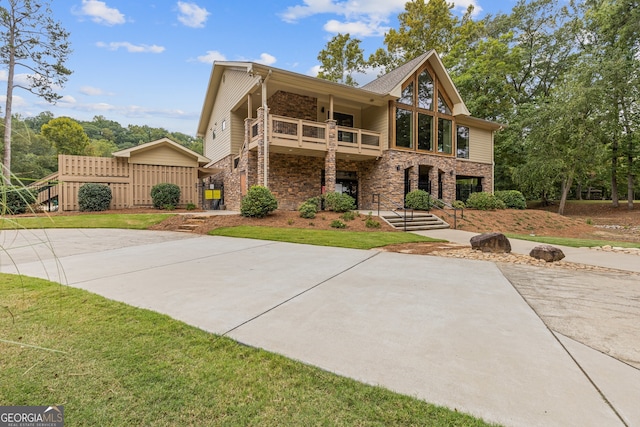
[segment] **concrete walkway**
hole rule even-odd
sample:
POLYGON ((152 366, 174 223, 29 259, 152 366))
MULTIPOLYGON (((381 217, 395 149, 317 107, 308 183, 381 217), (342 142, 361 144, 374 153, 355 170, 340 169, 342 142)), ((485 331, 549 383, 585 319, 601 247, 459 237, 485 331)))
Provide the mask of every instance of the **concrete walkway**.
MULTIPOLYGON (((495 264, 487 262, 196 235, 167 232, 112 230, 31 230, 0 232, 0 270, 46 278, 136 306, 152 309, 206 330, 365 382, 377 385, 508 426, 640 426, 640 371, 561 333, 551 330, 495 264)), ((640 284, 627 288, 629 304, 639 305, 640 284)))

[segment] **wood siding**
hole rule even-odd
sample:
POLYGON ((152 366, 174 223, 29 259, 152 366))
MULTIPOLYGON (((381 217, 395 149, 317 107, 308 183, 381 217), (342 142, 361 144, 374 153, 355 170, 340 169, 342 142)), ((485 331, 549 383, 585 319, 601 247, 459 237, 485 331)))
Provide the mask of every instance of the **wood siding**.
POLYGON ((138 164, 130 163, 125 158, 111 158, 59 155, 58 197, 59 209, 65 211, 79 211, 78 198, 78 189, 86 183, 97 183, 109 185, 112 192, 112 201, 109 209, 123 209, 132 207, 153 206, 150 191, 153 186, 160 183, 172 183, 178 185, 181 191, 180 205, 184 206, 189 203, 198 204, 196 184, 198 180, 198 171, 197 167, 138 164))
POLYGON ((213 110, 209 120, 204 138, 205 156, 215 162, 231 154, 237 154, 244 140, 244 120, 237 117, 231 117, 230 112, 241 102, 256 83, 255 78, 250 76, 245 70, 239 71, 228 69, 224 73, 214 104, 213 110), (222 122, 226 120, 226 129, 222 130, 222 122), (215 139, 212 137, 214 130, 216 135, 215 139), (231 148, 235 146, 235 151, 231 148))
POLYGON ((134 153, 131 154, 130 163, 152 165, 176 166, 191 167, 198 167, 197 159, 188 156, 168 146, 156 146, 151 149, 134 153))
POLYGON ((380 142, 383 151, 389 149, 389 113, 387 107, 371 107, 363 109, 362 120, 362 128, 376 132, 380 134, 380 142))
POLYGON ((470 127, 469 132, 469 160, 480 163, 493 164, 493 135, 492 131, 470 127))

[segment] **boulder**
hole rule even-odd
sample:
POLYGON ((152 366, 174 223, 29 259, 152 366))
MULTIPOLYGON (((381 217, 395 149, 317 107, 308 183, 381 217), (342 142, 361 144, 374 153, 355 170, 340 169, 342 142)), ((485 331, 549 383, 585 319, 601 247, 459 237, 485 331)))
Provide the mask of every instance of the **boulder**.
POLYGON ((550 245, 540 245, 535 247, 531 250, 529 255, 534 258, 543 260, 547 262, 553 262, 561 260, 566 257, 565 256, 561 249, 554 247, 550 245))
POLYGON ((471 246, 473 250, 481 250, 482 252, 503 253, 511 253, 511 246, 509 241, 505 235, 501 233, 486 233, 484 234, 476 235, 470 239, 471 246))

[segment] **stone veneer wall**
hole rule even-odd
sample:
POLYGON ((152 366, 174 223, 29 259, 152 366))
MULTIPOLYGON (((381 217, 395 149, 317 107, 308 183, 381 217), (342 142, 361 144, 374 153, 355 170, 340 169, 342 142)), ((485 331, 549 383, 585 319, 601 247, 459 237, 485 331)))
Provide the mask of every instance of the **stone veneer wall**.
MULTIPOLYGON (((460 175, 482 177, 483 191, 492 191, 492 165, 457 160, 451 157, 427 155, 393 150, 388 150, 379 160, 357 161, 348 161, 341 159, 336 160, 336 170, 356 172, 359 184, 358 193, 358 207, 362 210, 376 210, 377 206, 372 199, 373 194, 380 194, 384 196, 382 208, 388 210, 392 207, 385 203, 386 198, 402 205, 404 197, 404 170, 410 168, 412 190, 417 188, 419 165, 431 166, 430 177, 432 184, 432 192, 437 195, 437 180, 439 171, 443 172, 443 195, 445 201, 452 202, 455 198, 455 176, 460 175), (452 176, 449 171, 454 171, 452 176)), ((325 159, 321 157, 312 157, 270 153, 270 164, 269 187, 279 203, 279 209, 295 211, 304 200, 320 195, 322 171, 325 167, 325 159)), ((237 169, 233 170, 233 156, 226 157, 212 166, 226 170, 213 178, 223 180, 225 185, 225 204, 229 210, 239 210, 242 196, 240 185, 240 175, 247 172, 247 187, 257 184, 257 152, 248 152, 245 160, 241 159, 237 169)))
POLYGON ((300 204, 309 198, 321 195, 321 176, 324 165, 324 158, 320 157, 312 157, 272 153, 270 156, 270 166, 269 187, 272 192, 278 201, 279 209, 288 210, 296 210, 300 204))
POLYGON ((269 113, 271 114, 304 120, 317 121, 317 98, 282 91, 278 91, 268 99, 269 113))

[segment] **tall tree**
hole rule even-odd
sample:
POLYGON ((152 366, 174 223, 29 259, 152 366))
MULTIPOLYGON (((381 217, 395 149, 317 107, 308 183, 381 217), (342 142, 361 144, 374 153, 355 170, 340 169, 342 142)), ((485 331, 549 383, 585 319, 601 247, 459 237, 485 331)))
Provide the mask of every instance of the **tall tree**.
POLYGON ((640 82, 640 2, 636 0, 586 0, 579 5, 584 13, 583 42, 583 55, 590 60, 587 64, 594 70, 595 77, 592 84, 601 88, 602 96, 593 100, 600 103, 603 115, 602 127, 608 131, 606 137, 610 150, 612 199, 614 207, 618 205, 618 179, 619 161, 624 162, 627 178, 627 207, 633 210, 635 181, 638 174, 637 168, 634 164, 640 150, 640 82))
POLYGON ((416 0, 405 3, 405 11, 398 15, 399 26, 397 30, 392 28, 385 34, 384 41, 386 49, 379 49, 368 59, 371 66, 383 68, 388 71, 434 48, 444 59, 445 65, 450 66, 445 59, 455 46, 459 47, 470 43, 479 36, 478 23, 472 20, 473 6, 470 5, 462 19, 454 15, 452 11, 454 5, 444 0, 416 0))
POLYGON ((78 155, 82 155, 86 154, 89 144, 89 139, 82 127, 79 123, 72 119, 67 117, 61 117, 52 120, 46 124, 42 126, 41 133, 46 138, 53 144, 59 154, 78 155))
POLYGON ((7 0, 7 6, 0 6, 0 38, 2 42, 0 49, 0 60, 7 68, 8 73, 5 110, 3 174, 5 183, 11 182, 11 130, 13 91, 18 86, 50 102, 54 102, 61 97, 55 92, 54 88, 63 86, 71 72, 64 64, 71 51, 68 39, 69 33, 63 29, 61 25, 52 18, 52 12, 47 0, 7 0), (24 67, 29 73, 24 84, 16 82, 15 75, 16 67, 24 67))
POLYGON ((319 54, 317 59, 321 62, 321 69, 317 77, 324 79, 353 86, 358 85, 353 76, 354 73, 363 71, 366 65, 364 60, 363 51, 360 46, 361 40, 357 39, 352 39, 348 33, 346 34, 338 34, 329 41, 324 49, 319 54))

